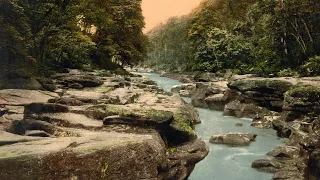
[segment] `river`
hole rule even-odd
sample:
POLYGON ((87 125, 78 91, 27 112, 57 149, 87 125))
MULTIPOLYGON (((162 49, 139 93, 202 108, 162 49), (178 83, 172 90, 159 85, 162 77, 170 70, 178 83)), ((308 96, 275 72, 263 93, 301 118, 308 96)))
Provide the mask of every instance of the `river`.
MULTIPOLYGON (((198 136, 202 138, 207 144, 210 150, 208 156, 197 165, 188 180, 271 180, 273 175, 274 174, 260 172, 250 167, 253 160, 266 157, 264 155, 275 147, 284 143, 284 139, 278 138, 275 131, 270 129, 258 129, 250 126, 251 122, 251 119, 243 118, 238 118, 227 116, 223 116, 223 112, 198 108, 200 118, 203 123, 196 125, 195 130, 198 136), (251 143, 248 147, 230 147, 223 145, 210 144, 209 141, 210 136, 221 133, 225 133, 226 132, 248 132, 257 134, 256 141, 251 143), (237 122, 244 125, 240 127, 236 126, 237 122)), ((182 84, 178 81, 164 77, 160 77, 160 75, 151 73, 137 73, 150 78, 166 91, 170 91, 171 87, 175 85, 182 84)), ((185 101, 190 101, 190 99, 184 97, 185 101)))

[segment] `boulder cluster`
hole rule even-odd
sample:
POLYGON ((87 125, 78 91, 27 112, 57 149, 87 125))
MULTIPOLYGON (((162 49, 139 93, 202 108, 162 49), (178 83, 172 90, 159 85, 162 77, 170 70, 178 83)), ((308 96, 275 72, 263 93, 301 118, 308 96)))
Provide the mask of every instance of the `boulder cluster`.
POLYGON ((187 104, 178 97, 164 91, 148 78, 130 74, 124 76, 117 75, 103 71, 84 72, 77 70, 72 70, 68 73, 61 73, 54 76, 53 80, 42 80, 41 89, 32 88, 28 90, 18 89, 4 89, 0 91, 0 179, 12 180, 19 179, 117 179, 187 179, 196 164, 208 155, 208 149, 205 143, 196 136, 194 130, 194 123, 199 121, 193 106, 187 104))
MULTIPOLYGON (((195 107, 206 108, 217 110, 223 110, 225 115, 240 117, 245 117, 253 119, 251 125, 257 128, 272 128, 276 130, 279 137, 288 138, 286 144, 278 147, 274 150, 268 153, 268 158, 254 161, 251 166, 261 171, 271 172, 275 173, 273 179, 290 180, 315 180, 320 179, 320 84, 320 77, 296 78, 292 77, 270 78, 260 78, 249 75, 236 75, 223 79, 213 76, 206 75, 198 77, 201 81, 176 86, 173 91, 192 98, 192 103, 195 107)), ((212 136, 209 142, 216 143, 221 143, 233 146, 249 145, 250 138, 244 139, 242 133, 224 134, 212 136)))

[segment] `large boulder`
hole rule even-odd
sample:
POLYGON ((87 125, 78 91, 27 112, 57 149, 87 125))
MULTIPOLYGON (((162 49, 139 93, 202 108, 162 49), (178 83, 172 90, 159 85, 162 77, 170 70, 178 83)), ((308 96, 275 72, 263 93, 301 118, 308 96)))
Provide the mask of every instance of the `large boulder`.
POLYGON ((236 90, 235 91, 241 92, 240 101, 246 103, 254 103, 260 106, 265 107, 271 110, 277 111, 281 111, 282 109, 282 104, 284 97, 284 93, 290 89, 293 85, 293 84, 287 81, 278 80, 272 79, 245 79, 241 80, 231 81, 228 83, 228 87, 232 90, 236 90))
POLYGON ((298 86, 294 88, 293 88, 285 93, 284 106, 283 105, 284 110, 297 112, 301 115, 302 114, 306 114, 311 113, 315 115, 319 115, 320 113, 320 87, 310 86, 298 86))
POLYGON ((49 99, 54 98, 59 96, 55 93, 43 91, 33 90, 13 89, 3 89, 5 90, 0 90, 0 104, 17 106, 18 105, 22 106, 28 104, 37 102, 42 103, 47 102, 49 99))
POLYGON ((60 89, 56 90, 59 95, 45 91, 0 91, 0 104, 4 104, 8 111, 1 111, 5 115, 0 116, 0 123, 6 123, 2 118, 11 118, 12 124, 8 124, 8 128, 0 128, 0 179, 98 179, 187 179, 197 163, 203 159, 208 153, 208 148, 204 142, 196 137, 193 127, 197 114, 193 107, 188 106, 177 96, 168 96, 158 87, 148 79, 141 80, 137 77, 124 78, 119 76, 111 77, 100 77, 99 73, 86 73, 71 69, 69 73, 55 75, 55 79, 60 89), (92 86, 79 77, 93 76, 104 81, 102 86, 77 90, 69 89, 92 86), (146 86, 142 89, 129 83, 135 81, 146 86), (114 86, 107 86, 111 83, 118 83, 114 86), (19 108, 18 110, 11 107, 19 108))
POLYGON ((319 179, 320 177, 320 149, 317 149, 313 151, 312 152, 310 155, 309 168, 310 166, 311 176, 315 179, 319 179))
POLYGON ((257 135, 256 134, 244 133, 227 133, 225 134, 220 134, 212 136, 210 138, 209 142, 215 144, 223 144, 231 146, 248 146, 253 140, 254 142, 257 135))
POLYGON ((299 148, 298 148, 294 146, 279 146, 277 147, 273 150, 267 153, 267 155, 274 157, 281 158, 285 158, 292 159, 299 155, 299 148))
POLYGON ((265 108, 258 106, 255 104, 251 103, 247 104, 248 103, 242 103, 238 100, 236 100, 229 103, 224 106, 224 115, 230 116, 234 116, 240 118, 245 117, 255 119, 253 118, 262 117, 268 115, 272 115, 272 113, 268 110, 265 108))
POLYGON ((224 105, 231 101, 228 95, 228 92, 226 92, 226 87, 223 86, 224 82, 220 82, 218 83, 196 83, 196 89, 192 92, 194 92, 192 96, 192 104, 196 107, 205 108, 209 108, 215 110, 223 110, 224 105))
POLYGON ((99 79, 95 76, 80 72, 76 71, 72 71, 69 73, 64 73, 58 74, 54 76, 54 79, 56 79, 57 83, 64 86, 64 87, 68 87, 76 89, 80 89, 88 87, 96 87, 102 85, 104 82, 99 79))
POLYGON ((18 89, 35 90, 44 90, 43 86, 41 85, 37 79, 33 78, 16 78, 12 79, 11 78, 7 79, 0 79, 0 89, 18 89))
POLYGON ((272 173, 275 173, 277 168, 279 165, 272 161, 273 160, 267 159, 259 159, 252 162, 252 168, 254 168, 260 171, 272 173))

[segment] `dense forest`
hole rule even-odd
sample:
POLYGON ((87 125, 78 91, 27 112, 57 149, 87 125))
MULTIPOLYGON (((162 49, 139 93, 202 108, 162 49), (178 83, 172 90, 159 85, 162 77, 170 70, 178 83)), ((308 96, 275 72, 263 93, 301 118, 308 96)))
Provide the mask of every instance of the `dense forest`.
POLYGON ((282 75, 280 76, 297 75, 307 76, 320 74, 320 3, 316 0, 205 0, 187 16, 170 18, 166 23, 158 25, 147 34, 149 38, 147 65, 156 69, 182 72, 193 71, 223 72, 227 69, 231 69, 236 73, 253 73, 266 76, 282 75))
POLYGON ((142 60, 145 55, 145 46, 146 38, 141 31, 144 26, 144 19, 142 15, 141 4, 141 0, 72 0, 48 0, 44 1, 34 0, 0 0, 0 56, 1 64, 0 71, 3 76, 12 77, 24 77, 33 76, 34 74, 49 75, 55 72, 63 71, 67 68, 87 68, 97 67, 109 69, 114 69, 123 65, 132 65, 142 60))

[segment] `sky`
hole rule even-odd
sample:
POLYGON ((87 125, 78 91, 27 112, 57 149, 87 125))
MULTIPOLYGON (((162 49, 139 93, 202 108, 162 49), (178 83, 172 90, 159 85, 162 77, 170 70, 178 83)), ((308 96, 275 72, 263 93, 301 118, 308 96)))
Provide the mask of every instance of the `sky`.
POLYGON ((143 14, 145 18, 146 25, 144 31, 145 32, 147 32, 158 24, 162 22, 164 22, 169 18, 173 16, 179 16, 187 14, 201 2, 201 0, 142 0, 142 6, 143 14))

